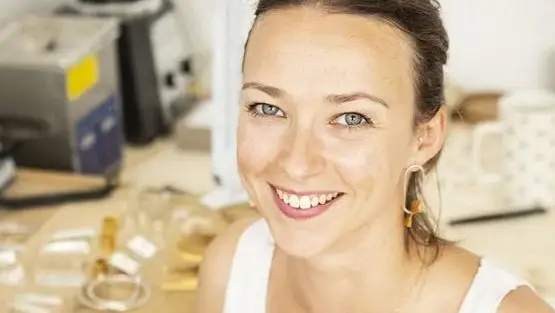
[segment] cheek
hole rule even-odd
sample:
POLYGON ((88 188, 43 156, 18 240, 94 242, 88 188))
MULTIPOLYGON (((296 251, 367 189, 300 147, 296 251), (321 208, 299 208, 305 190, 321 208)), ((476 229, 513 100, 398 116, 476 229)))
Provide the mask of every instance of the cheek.
POLYGON ((365 193, 379 185, 376 182, 388 176, 391 165, 389 161, 387 148, 377 137, 360 142, 354 143, 339 142, 327 146, 326 150, 328 155, 327 158, 334 164, 335 170, 344 183, 356 194, 362 191, 365 193))
POLYGON ((255 121, 246 116, 240 118, 237 135, 237 156, 238 168, 242 175, 251 175, 260 173, 275 160, 278 150, 278 145, 268 143, 279 142, 279 132, 271 131, 264 127, 257 126, 255 121))
POLYGON ((398 157, 398 151, 395 151, 395 145, 388 145, 387 134, 373 134, 366 139, 355 142, 348 142, 337 140, 328 140, 325 151, 327 151, 327 158, 333 165, 337 174, 345 185, 350 189, 353 194, 364 195, 369 195, 371 190, 382 190, 387 188, 393 184, 396 177, 394 174, 398 157))

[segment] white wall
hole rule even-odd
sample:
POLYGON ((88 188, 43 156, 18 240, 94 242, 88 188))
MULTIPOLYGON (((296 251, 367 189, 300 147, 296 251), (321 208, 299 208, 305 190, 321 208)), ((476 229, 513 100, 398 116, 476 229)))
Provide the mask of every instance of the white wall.
MULTIPOLYGON (((457 83, 469 91, 504 91, 528 88, 550 88, 555 90, 555 0, 440 0, 442 4, 444 20, 450 36, 451 44, 448 74, 457 83)), ((184 15, 189 15, 192 25, 202 25, 202 28, 191 27, 195 34, 198 47, 207 55, 210 50, 210 43, 205 40, 210 34, 209 22, 213 6, 218 0, 176 0, 182 3, 184 15)))
MULTIPOLYGON (((555 0, 440 0, 442 4, 444 20, 451 39, 451 45, 448 72, 453 81, 469 91, 504 91, 528 88, 550 88, 555 90, 555 0)), ((189 3, 196 2, 195 13, 209 15, 215 0, 178 0, 189 3)))
POLYGON ((451 50, 449 64, 449 72, 454 80, 470 90, 510 90, 520 88, 528 88, 549 87, 555 90, 555 0, 441 0, 443 8, 445 23, 451 38, 451 50))

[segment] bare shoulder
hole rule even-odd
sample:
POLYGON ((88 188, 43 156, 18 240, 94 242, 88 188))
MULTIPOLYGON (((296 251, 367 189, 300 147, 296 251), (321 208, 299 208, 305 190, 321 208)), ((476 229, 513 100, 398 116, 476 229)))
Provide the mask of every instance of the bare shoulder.
POLYGON ((206 252, 200 269, 199 280, 199 284, 196 297, 196 313, 218 313, 222 312, 223 308, 225 293, 232 263, 238 241, 241 236, 247 228, 255 222, 258 218, 249 218, 237 221, 233 224, 223 233, 219 236, 211 243, 206 252))
POLYGON ((555 310, 547 303, 536 294, 533 290, 528 287, 521 287, 516 289, 512 292, 507 295, 502 302, 499 308, 498 313, 526 313, 530 312, 539 313, 555 313, 555 310))
POLYGON ((425 290, 428 290, 423 312, 456 312, 462 304, 473 282, 478 269, 480 265, 480 258, 467 250, 455 245, 450 245, 443 248, 437 259, 429 269, 425 290))
MULTIPOLYGON (((457 311, 465 298, 473 283, 476 274, 481 263, 481 257, 478 256, 467 250, 457 246, 452 246, 446 249, 438 261, 436 274, 434 282, 441 287, 434 291, 435 296, 441 293, 441 298, 444 302, 440 304, 442 310, 435 310, 447 312, 452 311, 457 311)), ((555 313, 554 309, 544 301, 529 287, 524 286, 516 289, 507 295, 501 303, 498 309, 498 313, 555 313)))

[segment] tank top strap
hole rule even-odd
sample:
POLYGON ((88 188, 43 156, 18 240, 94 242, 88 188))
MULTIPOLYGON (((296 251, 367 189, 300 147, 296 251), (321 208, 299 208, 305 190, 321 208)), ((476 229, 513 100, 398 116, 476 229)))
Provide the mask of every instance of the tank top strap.
POLYGON ((268 284, 272 261, 274 253, 274 243, 267 223, 263 220, 258 220, 246 229, 239 239, 231 266, 230 275, 226 291, 224 306, 224 313, 262 313, 266 312, 266 304, 268 284))
POLYGON ((485 259, 482 259, 478 270, 472 284, 467 293, 460 309, 458 313, 497 313, 502 300, 511 292, 519 287, 526 286, 530 287, 528 283, 518 279, 485 259))

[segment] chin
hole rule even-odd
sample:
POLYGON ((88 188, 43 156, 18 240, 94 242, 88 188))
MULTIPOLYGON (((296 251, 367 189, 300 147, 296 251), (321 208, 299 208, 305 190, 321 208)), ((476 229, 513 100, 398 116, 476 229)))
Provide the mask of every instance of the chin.
POLYGON ((274 207, 269 206, 265 212, 261 212, 268 224, 273 238, 277 247, 290 256, 303 259, 309 259, 317 256, 321 254, 334 244, 341 235, 341 229, 338 225, 343 225, 342 217, 335 214, 333 210, 326 212, 319 216, 308 219, 295 220, 285 215, 274 207))
POLYGON ((305 259, 309 259, 318 255, 334 243, 332 232, 323 233, 322 228, 314 230, 297 225, 294 226, 289 223, 281 223, 278 221, 267 220, 276 245, 280 249, 288 255, 296 258, 305 259))

